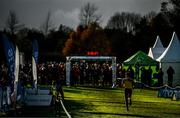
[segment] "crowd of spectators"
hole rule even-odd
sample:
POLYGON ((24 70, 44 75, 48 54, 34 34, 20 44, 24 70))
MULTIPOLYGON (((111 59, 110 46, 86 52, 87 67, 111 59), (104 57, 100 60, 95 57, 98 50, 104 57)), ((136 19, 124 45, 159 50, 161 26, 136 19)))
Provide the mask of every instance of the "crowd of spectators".
MULTIPOLYGON (((112 86, 112 67, 111 63, 107 62, 85 61, 75 61, 71 63, 70 73, 70 85, 73 86, 83 85, 88 86, 112 86)), ((60 79, 63 85, 67 84, 66 83, 66 67, 64 62, 58 62, 60 63, 54 62, 48 62, 44 63, 39 63, 37 66, 37 74, 38 72, 37 79, 37 83, 40 85, 52 85, 53 82, 55 82, 60 79)), ((158 80, 157 86, 161 86, 163 83, 163 74, 162 69, 157 69, 155 74, 153 74, 151 67, 147 68, 143 67, 139 68, 139 70, 138 75, 136 69, 129 66, 128 68, 124 68, 120 65, 122 64, 117 64, 117 78, 124 78, 127 71, 130 73, 130 77, 134 79, 138 80, 150 86, 152 85, 152 78, 157 78, 158 80)), ((20 65, 19 74, 19 80, 21 81, 21 85, 24 86, 32 86, 33 84, 32 68, 32 64, 31 63, 27 63, 23 65, 20 65)), ((8 85, 8 69, 6 64, 2 64, 0 70, 1 70, 0 77, 1 75, 0 86, 4 86, 8 85)))
MULTIPOLYGON (((85 61, 80 62, 82 61, 77 62, 77 61, 71 63, 70 73, 70 81, 72 86, 82 85, 91 86, 111 86, 112 84, 112 67, 111 63, 107 62, 85 61)), ((48 62, 46 63, 39 63, 37 66, 37 70, 38 76, 37 83, 40 85, 50 85, 54 82, 56 82, 59 78, 64 86, 66 83, 66 67, 64 62, 56 63, 58 62, 48 62)), ((121 64, 117 64, 117 78, 124 78, 127 71, 130 73, 130 77, 137 80, 139 79, 141 82, 151 86, 152 85, 151 81, 154 76, 151 67, 147 68, 143 67, 139 68, 139 75, 137 75, 136 69, 130 66, 126 69, 121 66, 121 64), (139 78, 136 77, 138 76, 139 78)), ((32 86, 33 84, 32 68, 32 64, 31 63, 27 63, 23 65, 20 65, 19 74, 19 79, 21 82, 22 86, 32 86)), ((0 81, 0 86, 8 84, 8 70, 7 65, 3 64, 2 64, 0 70, 1 68, 1 72, 0 75, 2 79, 0 81)), ((162 86, 162 78, 163 74, 162 69, 158 69, 155 78, 159 79, 157 84, 162 86)))
POLYGON ((90 62, 89 63, 83 62, 85 63, 80 62, 82 63, 73 62, 75 63, 72 63, 71 76, 71 85, 75 85, 75 86, 79 85, 83 85, 100 86, 107 86, 112 85, 112 68, 111 64, 107 62, 107 63, 90 62))
MULTIPOLYGON (((112 67, 110 63, 106 63, 88 62, 90 63, 84 62, 72 62, 71 67, 71 72, 70 76, 71 82, 70 84, 73 86, 83 85, 92 86, 111 86, 112 84, 112 67)), ((37 65, 37 70, 38 76, 37 83, 40 85, 50 85, 60 79, 62 83, 62 85, 65 85, 66 83, 66 78, 65 63, 63 62, 58 63, 56 62, 49 62, 45 63, 41 63, 37 65)), ((21 82, 23 86, 33 86, 32 65, 29 63, 25 64, 20 66, 19 79, 21 82)))

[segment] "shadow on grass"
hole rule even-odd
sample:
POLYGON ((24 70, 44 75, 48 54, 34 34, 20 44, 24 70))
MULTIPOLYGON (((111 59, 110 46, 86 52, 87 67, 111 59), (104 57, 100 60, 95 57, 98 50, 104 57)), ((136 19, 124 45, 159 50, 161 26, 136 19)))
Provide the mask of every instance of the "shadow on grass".
MULTIPOLYGON (((101 87, 90 87, 92 86, 87 87, 79 86, 80 87, 75 87, 75 89, 83 90, 96 91, 105 91, 106 93, 106 91, 119 90, 119 88, 103 87, 99 86, 101 87)), ((122 92, 124 91, 120 91, 118 92, 122 92)))
POLYGON ((117 116, 122 117, 120 116, 134 117, 140 117, 149 118, 147 117, 152 118, 154 117, 152 116, 143 115, 131 114, 126 114, 114 113, 100 112, 80 112, 85 114, 88 115, 86 114, 91 115, 101 115, 105 117, 107 115, 113 116, 117 116))
POLYGON ((92 100, 87 100, 90 102, 94 102, 103 103, 116 104, 125 104, 125 102, 121 101, 115 101, 109 100, 99 99, 96 99, 92 100))
POLYGON ((132 101, 132 107, 135 108, 141 109, 145 109, 149 110, 147 109, 152 110, 158 111, 163 108, 160 107, 163 107, 155 102, 150 102, 136 101, 132 101))
MULTIPOLYGON (((29 106, 23 107, 21 111, 22 113, 16 116, 21 117, 55 117, 56 115, 56 113, 55 106, 51 105, 53 106, 29 106)), ((79 102, 71 100, 65 100, 64 103, 65 106, 67 111, 71 114, 72 113, 76 113, 77 111, 77 113, 85 109, 92 110, 88 107, 87 106, 87 105, 81 102, 79 102)), ((60 113, 62 117, 65 116, 66 118, 66 115, 63 109, 62 110, 62 106, 60 106, 60 111, 61 109, 60 113)), ((4 117, 12 117, 15 115, 9 114, 8 114, 4 117)))
POLYGON ((84 92, 93 92, 91 93, 96 92, 104 92, 102 93, 106 92, 110 93, 109 92, 124 94, 124 90, 123 92, 122 90, 118 89, 120 91, 115 90, 117 89, 111 88, 105 88, 97 87, 95 88, 91 87, 67 87, 69 88, 64 88, 64 92, 75 93, 76 94, 80 94, 84 92))
POLYGON ((78 90, 75 88, 73 89, 64 89, 64 92, 77 93, 79 94, 83 91, 78 90))
POLYGON ((89 104, 85 104, 85 102, 83 101, 67 100, 64 101, 65 108, 66 106, 67 111, 73 112, 77 112, 81 111, 85 109, 88 110, 92 110, 91 107, 87 107, 89 106, 89 104))
POLYGON ((174 113, 164 112, 162 113, 167 114, 178 115, 176 116, 180 117, 180 110, 179 113, 174 113))
POLYGON ((54 106, 29 106, 27 107, 23 107, 22 114, 19 116, 26 117, 54 117, 55 113, 54 108, 54 106))

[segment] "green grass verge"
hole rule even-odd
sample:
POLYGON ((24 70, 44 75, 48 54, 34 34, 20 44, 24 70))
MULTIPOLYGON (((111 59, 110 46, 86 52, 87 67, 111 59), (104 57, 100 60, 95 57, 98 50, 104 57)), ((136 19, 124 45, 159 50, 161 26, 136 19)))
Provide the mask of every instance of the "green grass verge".
MULTIPOLYGON (((123 89, 119 88, 113 88, 115 89, 109 88, 105 89, 99 88, 77 87, 64 87, 63 90, 64 88, 65 99, 64 104, 67 110, 73 118, 110 118, 143 117, 151 117, 160 118, 164 117, 171 118, 180 117, 180 101, 172 101, 171 99, 167 98, 158 98, 157 95, 157 91, 141 89, 136 89, 133 91, 132 102, 132 106, 130 107, 130 111, 126 111, 126 109, 124 99, 124 93, 123 89)), ((45 117, 43 116, 50 117, 54 117, 55 115, 54 107, 50 106, 51 107, 31 107, 24 109, 24 113, 23 116, 34 116, 45 117)), ((63 118, 67 118, 66 114, 64 112, 62 108, 61 111, 61 117, 63 118)))
POLYGON ((133 91, 132 106, 130 107, 130 111, 126 111, 126 109, 124 101, 124 93, 123 89, 109 89, 87 88, 81 87, 73 88, 75 87, 66 88, 68 87, 64 88, 65 92, 66 99, 65 104, 67 108, 67 109, 74 118, 84 117, 89 118, 101 118, 99 117, 105 118, 134 117, 180 117, 180 101, 171 101, 171 99, 166 98, 157 98, 157 91, 147 90, 142 90, 138 89, 133 91))

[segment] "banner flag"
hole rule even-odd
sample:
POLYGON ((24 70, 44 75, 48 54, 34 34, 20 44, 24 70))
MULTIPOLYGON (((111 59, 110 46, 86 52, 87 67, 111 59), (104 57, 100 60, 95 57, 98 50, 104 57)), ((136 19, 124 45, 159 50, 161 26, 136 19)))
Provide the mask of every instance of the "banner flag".
POLYGON ((14 83, 14 88, 15 100, 17 97, 19 92, 17 92, 22 90, 18 90, 21 88, 17 86, 19 86, 18 83, 19 69, 19 50, 17 46, 16 45, 15 59, 15 69, 14 74, 15 78, 14 83))
POLYGON ((0 34, 0 40, 2 41, 4 48, 5 56, 7 60, 8 72, 8 78, 9 80, 7 81, 11 82, 9 84, 11 88, 11 93, 13 92, 14 88, 14 80, 15 76, 14 78, 15 63, 15 49, 14 44, 10 41, 6 35, 2 34, 0 34))
POLYGON ((38 63, 38 44, 37 40, 33 39, 32 45, 33 53, 34 54, 32 54, 35 60, 36 64, 38 63))
POLYGON ((33 82, 33 86, 36 90, 37 88, 37 69, 35 59, 36 58, 32 57, 32 68, 33 80, 34 80, 33 82))
POLYGON ((35 89, 37 89, 37 65, 36 65, 38 62, 38 44, 37 40, 34 39, 32 43, 33 52, 32 53, 32 72, 33 76, 34 84, 35 89))

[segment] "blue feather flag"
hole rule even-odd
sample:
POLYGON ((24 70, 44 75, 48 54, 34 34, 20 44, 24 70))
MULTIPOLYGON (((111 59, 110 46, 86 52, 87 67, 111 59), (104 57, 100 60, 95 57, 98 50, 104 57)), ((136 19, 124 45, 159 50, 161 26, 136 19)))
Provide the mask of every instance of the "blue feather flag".
POLYGON ((32 54, 34 58, 36 63, 38 63, 38 53, 39 55, 38 50, 38 43, 36 39, 33 39, 32 43, 33 53, 34 54, 32 54))
POLYGON ((2 42, 4 49, 5 56, 7 61, 8 71, 8 79, 9 83, 7 84, 9 84, 11 88, 11 92, 15 91, 14 90, 14 80, 15 76, 14 78, 15 64, 15 47, 14 45, 9 39, 6 35, 2 34, 0 34, 0 39, 2 42))

